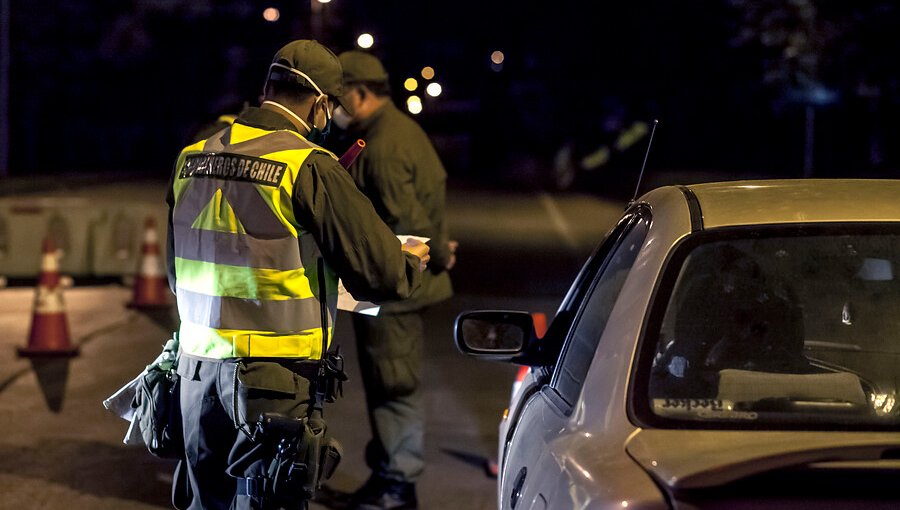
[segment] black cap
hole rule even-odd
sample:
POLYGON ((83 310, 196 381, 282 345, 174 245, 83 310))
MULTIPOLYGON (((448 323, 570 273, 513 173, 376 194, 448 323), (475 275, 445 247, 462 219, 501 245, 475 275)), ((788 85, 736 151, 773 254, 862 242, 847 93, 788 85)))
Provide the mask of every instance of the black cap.
POLYGON ((343 73, 340 61, 332 51, 316 41, 312 40, 295 40, 282 47, 275 55, 269 69, 267 80, 287 82, 296 84, 316 91, 320 94, 324 94, 338 101, 346 110, 351 111, 342 99, 343 89, 343 73))
POLYGON ((361 82, 373 82, 382 83, 388 81, 388 74, 380 60, 371 54, 362 51, 354 50, 344 52, 339 55, 339 59, 343 69, 343 79, 345 84, 361 82))

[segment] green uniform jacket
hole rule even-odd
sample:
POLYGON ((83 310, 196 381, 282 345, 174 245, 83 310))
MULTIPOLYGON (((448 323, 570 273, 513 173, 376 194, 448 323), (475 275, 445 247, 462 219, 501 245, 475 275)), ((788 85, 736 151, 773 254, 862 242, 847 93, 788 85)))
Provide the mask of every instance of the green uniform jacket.
POLYGON ((355 126, 354 136, 365 140, 366 146, 349 170, 357 185, 370 200, 381 218, 395 233, 429 237, 431 261, 423 275, 422 285, 409 299, 382 304, 382 310, 386 312, 400 312, 413 311, 452 297, 452 285, 445 267, 449 260, 448 233, 445 221, 446 172, 427 135, 418 124, 389 101, 366 120, 355 126))
MULTIPOLYGON (((353 181, 333 157, 323 152, 310 154, 295 184, 293 195, 294 215, 302 227, 312 235, 326 262, 342 280, 346 289, 359 299, 377 302, 404 299, 421 284, 418 257, 401 251, 399 242, 374 211, 371 203, 359 191, 353 181)), ((296 131, 293 125, 280 114, 257 108, 251 108, 241 114, 236 122, 267 130, 287 129, 296 131)), ((169 227, 167 249, 168 274, 170 286, 175 292, 174 241, 172 222, 172 208, 174 204, 174 195, 170 185, 167 200, 169 207, 169 227)))

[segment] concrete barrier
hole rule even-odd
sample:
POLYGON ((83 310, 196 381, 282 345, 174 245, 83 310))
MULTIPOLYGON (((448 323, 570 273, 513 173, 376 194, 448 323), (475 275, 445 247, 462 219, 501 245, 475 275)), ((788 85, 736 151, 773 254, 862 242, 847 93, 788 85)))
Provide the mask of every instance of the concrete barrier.
MULTIPOLYGON (((37 195, 10 197, 0 197, 0 277, 15 278, 34 278, 40 273, 41 245, 44 237, 50 236, 60 251, 60 271, 64 274, 74 276, 116 277, 136 274, 140 260, 140 249, 144 222, 149 217, 155 218, 157 225, 167 225, 167 208, 161 197, 154 201, 160 190, 152 189, 144 200, 135 200, 134 196, 142 191, 128 188, 118 195, 114 192, 97 193, 87 188, 65 196, 37 195)), ((164 227, 160 234, 165 237, 164 227)))
POLYGON ((127 206, 112 206, 104 208, 103 213, 92 226, 92 240, 91 273, 96 276, 108 276, 133 275, 137 273, 140 262, 144 225, 146 218, 151 217, 161 226, 160 235, 164 241, 167 222, 167 211, 165 206, 152 206, 144 204, 127 206))

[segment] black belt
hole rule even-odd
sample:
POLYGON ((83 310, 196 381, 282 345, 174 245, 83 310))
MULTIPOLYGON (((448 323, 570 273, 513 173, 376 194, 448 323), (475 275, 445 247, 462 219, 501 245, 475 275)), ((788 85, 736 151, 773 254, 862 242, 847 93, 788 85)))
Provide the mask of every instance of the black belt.
POLYGON ((321 363, 321 360, 303 359, 301 360, 290 360, 292 361, 282 360, 278 361, 278 363, 298 375, 312 380, 318 377, 321 363))
POLYGON ((234 358, 222 361, 240 361, 246 365, 255 362, 274 363, 278 364, 300 376, 312 380, 318 376, 320 364, 320 360, 308 359, 300 359, 294 360, 282 358, 274 358, 255 357, 251 358, 234 358))

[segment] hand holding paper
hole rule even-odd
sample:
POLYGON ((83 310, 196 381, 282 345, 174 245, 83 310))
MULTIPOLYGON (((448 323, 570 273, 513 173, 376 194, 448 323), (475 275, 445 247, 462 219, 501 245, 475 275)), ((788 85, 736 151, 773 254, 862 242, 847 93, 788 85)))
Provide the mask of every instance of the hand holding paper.
POLYGON ((413 254, 420 259, 420 264, 419 268, 420 272, 424 271, 430 259, 429 250, 430 252, 430 247, 425 243, 430 239, 416 236, 396 236, 403 242, 401 249, 406 252, 413 254))
MULTIPOLYGON (((374 304, 370 302, 361 302, 356 300, 346 289, 339 280, 337 309, 373 316, 377 316, 380 309, 379 305, 374 304)), ((420 258, 420 271, 424 271, 427 263, 430 259, 429 253, 430 249, 426 244, 430 239, 425 237, 406 235, 396 235, 402 244, 401 249, 415 255, 420 258)))

